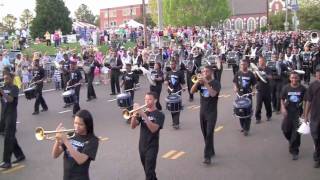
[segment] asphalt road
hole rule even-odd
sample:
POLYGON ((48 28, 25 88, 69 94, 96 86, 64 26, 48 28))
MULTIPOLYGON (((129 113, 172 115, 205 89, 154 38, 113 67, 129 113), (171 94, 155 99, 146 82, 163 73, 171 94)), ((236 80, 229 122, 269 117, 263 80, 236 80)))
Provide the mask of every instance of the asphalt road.
MULTIPOLYGON (((243 180, 267 180, 271 179, 278 180, 318 180, 320 175, 320 169, 314 169, 312 160, 313 146, 311 136, 302 136, 299 161, 293 161, 288 151, 288 144, 281 132, 281 115, 273 115, 272 122, 266 122, 264 118, 261 124, 256 125, 253 119, 249 137, 244 137, 240 131, 239 121, 232 116, 232 105, 234 98, 232 91, 232 71, 225 70, 223 74, 221 95, 218 108, 218 119, 215 131, 215 145, 216 155, 211 166, 202 165, 204 143, 200 129, 199 118, 199 95, 196 94, 194 102, 189 102, 187 93, 183 94, 184 109, 180 116, 181 124, 181 129, 175 131, 171 126, 172 122, 170 113, 166 110, 164 111, 166 116, 164 128, 160 133, 160 146, 156 171, 159 180, 207 180, 211 179, 228 180, 238 179, 243 180)), ((98 99, 86 103, 86 87, 81 88, 81 108, 90 110, 94 117, 95 133, 102 138, 97 155, 96 161, 92 162, 90 169, 90 176, 92 180, 141 180, 145 178, 138 151, 139 129, 131 130, 121 115, 121 110, 117 107, 116 102, 107 102, 111 98, 109 85, 95 86, 98 99)), ((18 130, 17 135, 18 141, 26 155, 27 160, 8 170, 0 170, 0 180, 53 180, 62 179, 63 171, 61 157, 55 161, 51 156, 52 141, 37 141, 34 136, 35 127, 41 126, 48 130, 53 130, 61 122, 68 128, 72 128, 72 114, 71 109, 63 109, 62 91, 52 91, 43 93, 50 110, 37 116, 32 116, 34 101, 27 101, 23 96, 19 98, 18 130)), ((135 100, 143 105, 144 94, 148 89, 148 83, 145 78, 141 78, 142 88, 136 92, 135 100)), ((2 160, 3 142, 3 137, 0 135, 0 157, 2 160)), ((162 106, 165 106, 164 99, 167 95, 163 88, 161 97, 162 106)))

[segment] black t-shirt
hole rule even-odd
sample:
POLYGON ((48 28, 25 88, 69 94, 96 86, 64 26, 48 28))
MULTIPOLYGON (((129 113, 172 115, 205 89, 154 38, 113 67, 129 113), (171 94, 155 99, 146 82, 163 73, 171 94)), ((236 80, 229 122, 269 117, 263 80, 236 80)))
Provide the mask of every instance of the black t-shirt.
POLYGON ((320 113, 319 109, 320 105, 320 81, 316 80, 317 81, 312 82, 309 87, 306 93, 306 101, 310 102, 311 103, 310 120, 312 122, 316 122, 320 123, 320 113))
POLYGON ((168 80, 169 86, 172 90, 173 88, 173 92, 170 93, 172 93, 176 92, 182 89, 181 85, 185 84, 185 79, 183 71, 170 71, 167 76, 166 79, 167 82, 168 80))
POLYGON ((164 75, 162 71, 160 70, 156 71, 152 71, 151 74, 154 74, 156 78, 161 78, 161 80, 155 80, 156 85, 157 87, 161 87, 164 79, 164 75))
POLYGON ((134 85, 138 83, 138 80, 137 75, 132 72, 128 73, 126 72, 122 77, 122 79, 124 83, 124 88, 125 90, 134 88, 134 85))
POLYGON ((1 95, 1 106, 2 104, 1 111, 1 119, 4 118, 7 120, 4 120, 5 124, 7 127, 11 126, 16 127, 17 108, 18 102, 18 98, 19 90, 17 86, 13 85, 5 85, 2 89, 5 94, 10 96, 13 97, 13 101, 11 102, 9 102, 6 100, 1 95), (12 117, 13 118, 8 118, 8 117, 12 117))
POLYGON ((70 156, 69 152, 66 148, 65 145, 61 145, 64 150, 64 180, 89 180, 89 167, 92 160, 95 160, 96 155, 99 143, 99 142, 98 138, 92 135, 83 136, 77 135, 76 136, 70 139, 70 143, 73 147, 75 149, 79 152, 85 154, 89 157, 87 161, 80 165, 78 165, 76 161, 70 156))
POLYGON ((33 81, 37 81, 43 79, 45 77, 45 73, 44 69, 40 66, 36 68, 33 70, 33 81))
POLYGON ((256 79, 254 75, 251 71, 244 73, 242 71, 238 71, 235 75, 233 81, 233 83, 235 83, 237 88, 239 89, 239 95, 247 94, 252 92, 252 85, 253 87, 256 83, 256 79))
POLYGON ((209 92, 207 88, 203 85, 199 85, 198 88, 199 93, 200 91, 200 102, 201 106, 200 111, 203 112, 210 113, 217 112, 217 108, 218 98, 221 87, 220 82, 216 80, 213 80, 209 82, 209 84, 214 90, 218 92, 216 96, 212 97, 209 94, 209 92))
POLYGON ((70 82, 69 86, 71 86, 77 83, 79 83, 82 78, 82 77, 81 73, 79 69, 75 69, 77 70, 71 71, 70 76, 70 82))
POLYGON ((159 135, 160 129, 164 128, 163 127, 165 116, 163 113, 157 110, 156 110, 152 112, 148 112, 147 110, 146 114, 151 121, 159 125, 159 128, 157 132, 153 133, 151 132, 144 121, 141 117, 137 120, 141 122, 140 123, 141 127, 140 132, 139 149, 141 150, 145 150, 149 148, 154 148, 154 147, 158 148, 159 142, 159 135))
POLYGON ((66 60, 68 61, 64 61, 63 64, 62 68, 63 74, 68 74, 70 71, 70 64, 71 64, 70 60, 66 60))
POLYGON ((302 108, 305 92, 306 94, 306 88, 302 85, 297 86, 299 87, 294 88, 289 84, 285 86, 284 86, 281 93, 281 99, 285 101, 286 107, 286 108, 289 112, 287 113, 302 113, 302 108))
POLYGON ((261 71, 265 73, 265 76, 262 77, 268 82, 266 83, 264 83, 260 78, 256 78, 257 80, 257 86, 256 86, 258 91, 268 91, 270 90, 270 86, 269 79, 267 77, 272 75, 272 70, 268 67, 263 68, 265 69, 259 68, 259 71, 261 71))

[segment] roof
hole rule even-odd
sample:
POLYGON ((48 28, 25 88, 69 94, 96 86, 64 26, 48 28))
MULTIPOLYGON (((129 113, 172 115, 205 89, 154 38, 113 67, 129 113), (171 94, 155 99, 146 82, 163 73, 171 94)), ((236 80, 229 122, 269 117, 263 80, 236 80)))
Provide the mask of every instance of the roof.
POLYGON ((230 8, 232 16, 233 15, 237 15, 254 14, 267 13, 267 0, 229 0, 230 4, 230 8))

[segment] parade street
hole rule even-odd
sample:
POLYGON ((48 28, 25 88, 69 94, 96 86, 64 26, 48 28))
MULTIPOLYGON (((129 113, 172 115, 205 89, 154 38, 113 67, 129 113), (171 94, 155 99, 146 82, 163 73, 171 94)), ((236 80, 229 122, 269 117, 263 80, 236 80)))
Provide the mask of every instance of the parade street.
MULTIPOLYGON (((171 114, 164 108, 165 117, 164 127, 160 132, 160 141, 156 172, 159 180, 209 180, 213 179, 220 180, 299 180, 303 179, 310 180, 319 180, 320 170, 313 168, 313 144, 310 135, 302 136, 299 159, 294 162, 288 151, 288 143, 281 132, 281 123, 282 115, 273 114, 272 121, 267 123, 264 110, 261 124, 255 124, 255 117, 252 118, 252 126, 249 136, 245 137, 240 131, 239 120, 233 117, 233 108, 234 96, 232 84, 232 71, 224 70, 222 76, 222 88, 220 94, 218 109, 218 119, 215 130, 214 141, 216 155, 211 166, 207 166, 202 163, 204 143, 200 128, 199 117, 199 95, 197 94, 193 102, 188 102, 188 95, 185 91, 182 96, 184 108, 180 116, 181 126, 179 130, 173 130, 171 114)), ((81 109, 87 109, 94 115, 94 126, 96 135, 101 139, 95 161, 91 161, 90 176, 92 180, 141 180, 146 178, 140 160, 138 147, 140 128, 132 130, 122 117, 121 112, 117 105, 116 101, 111 102, 107 101, 116 97, 110 95, 110 84, 94 86, 98 98, 86 103, 86 87, 82 86, 81 90, 80 105, 81 109)), ((54 130, 61 121, 65 128, 73 128, 73 121, 71 108, 63 108, 62 91, 54 91, 43 92, 50 111, 42 112, 36 116, 31 115, 33 111, 34 100, 27 101, 24 96, 19 96, 17 134, 17 139, 26 156, 26 160, 7 170, 0 170, 0 180, 53 180, 62 179, 63 173, 63 161, 62 156, 58 159, 52 159, 51 152, 54 141, 36 141, 35 136, 35 128, 40 126, 47 130, 54 130)), ((145 92, 149 90, 149 83, 146 78, 141 76, 141 88, 135 93, 135 101, 143 105, 145 92)), ((161 96, 161 104, 165 108, 165 99, 167 93, 164 85, 161 96)), ((3 136, 0 136, 0 156, 2 159, 3 145, 3 136)))

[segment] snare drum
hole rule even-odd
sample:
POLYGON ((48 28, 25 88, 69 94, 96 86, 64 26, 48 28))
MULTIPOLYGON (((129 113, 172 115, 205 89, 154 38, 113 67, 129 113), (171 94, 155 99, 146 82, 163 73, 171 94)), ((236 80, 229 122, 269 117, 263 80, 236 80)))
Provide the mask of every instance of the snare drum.
POLYGON ((234 115, 239 118, 250 118, 252 115, 252 102, 249 98, 245 97, 241 97, 237 99, 236 99, 233 105, 233 107, 234 115))
POLYGON ((30 99, 36 98, 36 87, 34 86, 32 87, 30 87, 24 90, 24 93, 27 100, 32 100, 30 99))
POLYGON ((118 95, 117 95, 116 99, 117 99, 118 106, 121 108, 127 108, 133 106, 132 98, 131 97, 130 93, 122 93, 118 95))
POLYGON ((75 92, 74 89, 69 89, 71 90, 68 90, 64 92, 63 91, 62 97, 63 95, 63 99, 66 104, 70 104, 74 103, 74 96, 75 92))
POLYGON ((173 95, 169 95, 165 100, 166 102, 166 106, 167 110, 169 110, 171 112, 177 112, 181 111, 182 107, 182 101, 180 96, 175 94, 171 94, 173 95))

